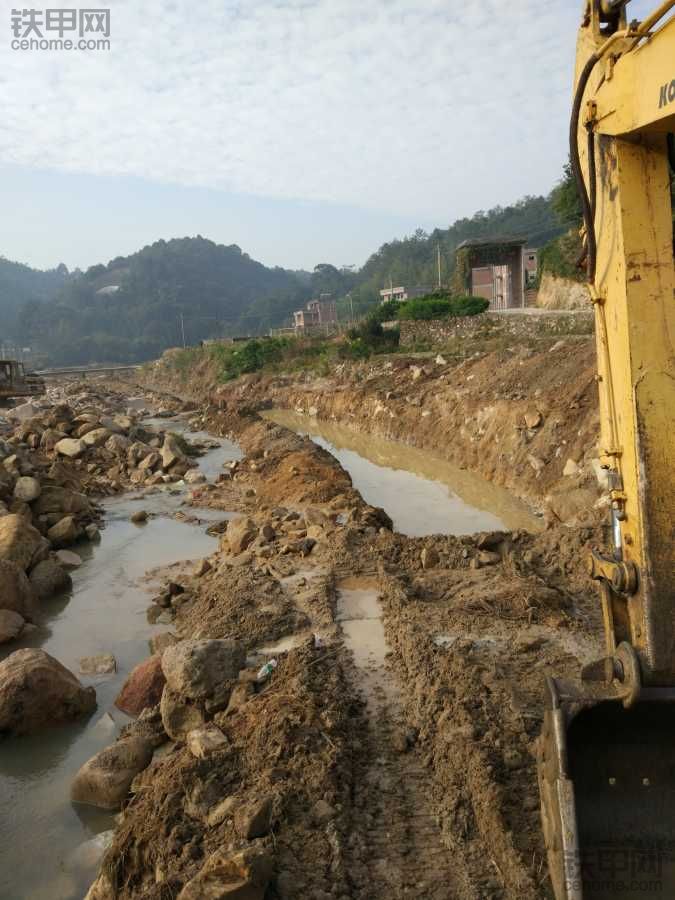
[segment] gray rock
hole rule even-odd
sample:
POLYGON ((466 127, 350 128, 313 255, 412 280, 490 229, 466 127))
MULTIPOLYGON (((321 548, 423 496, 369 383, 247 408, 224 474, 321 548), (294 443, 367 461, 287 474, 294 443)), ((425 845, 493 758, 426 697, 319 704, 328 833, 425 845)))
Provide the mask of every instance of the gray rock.
POLYGON ((17 479, 15 484, 13 493, 14 497, 26 503, 31 503, 39 497, 41 492, 41 487, 40 482, 36 478, 29 476, 24 476, 17 479))
POLYGON ((25 622, 24 618, 18 613, 14 611, 6 609, 0 609, 0 644, 6 643, 17 638, 23 629, 25 622))
POLYGON ((70 515, 62 518, 48 530, 47 535, 53 546, 60 548, 66 547, 76 542, 82 534, 74 516, 70 515))
POLYGON ((111 810, 118 809, 127 796, 133 780, 151 761, 153 751, 152 744, 143 737, 131 736, 119 740, 114 744, 99 752, 84 764, 76 775, 71 786, 71 801, 111 810))
POLYGON ((97 675, 110 674, 116 672, 116 661, 114 656, 109 653, 104 653, 86 657, 79 658, 79 668, 80 674, 92 676, 97 675))
MULTIPOLYGON (((199 703, 188 700, 170 689, 168 685, 164 687, 160 704, 160 709, 163 726, 167 734, 172 740, 184 740, 189 732, 201 727, 205 724, 206 718, 203 708, 199 703)), ((163 657, 168 652, 169 648, 164 651, 163 657)))
POLYGON ((32 586, 24 571, 17 564, 7 560, 0 560, 0 608, 20 614, 24 619, 33 620, 35 616, 35 594, 32 586))
POLYGON ((57 454, 71 458, 78 458, 84 453, 88 446, 82 441, 84 440, 69 438, 63 438, 55 444, 54 449, 57 454))
POLYGON ((38 600, 47 599, 57 593, 71 587, 72 583, 70 575, 51 557, 38 563, 30 573, 29 580, 38 600))
POLYGON ((162 668, 167 679, 167 683, 173 691, 189 699, 200 700, 222 695, 226 690, 228 698, 233 683, 237 678, 245 663, 245 650, 238 641, 223 639, 225 640, 185 640, 174 646, 167 648, 162 657, 162 668))

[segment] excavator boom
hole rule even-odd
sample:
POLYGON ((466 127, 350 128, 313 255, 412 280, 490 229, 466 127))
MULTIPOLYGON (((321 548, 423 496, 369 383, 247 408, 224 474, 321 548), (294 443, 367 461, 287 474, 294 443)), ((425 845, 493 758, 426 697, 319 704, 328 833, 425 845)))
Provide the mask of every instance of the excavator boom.
POLYGON ((594 552, 588 566, 599 587, 606 639, 605 656, 584 670, 580 684, 548 679, 548 702, 539 749, 539 776, 543 822, 551 876, 557 900, 600 898, 675 898, 675 532, 675 278, 671 186, 675 124, 675 18, 666 18, 675 7, 675 0, 660 5, 644 22, 627 23, 626 0, 587 0, 578 39, 575 94, 570 132, 571 159, 582 200, 588 279, 595 312, 601 426, 600 455, 611 497, 612 547, 594 552))

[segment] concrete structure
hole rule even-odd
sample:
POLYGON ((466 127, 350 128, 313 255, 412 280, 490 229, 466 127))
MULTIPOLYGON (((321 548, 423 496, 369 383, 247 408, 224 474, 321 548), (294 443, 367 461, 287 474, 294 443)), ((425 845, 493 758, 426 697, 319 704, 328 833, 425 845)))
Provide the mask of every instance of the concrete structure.
MULTIPOLYGON (((490 301, 490 310, 498 310, 521 308, 525 305, 524 249, 526 242, 523 238, 491 238, 468 240, 459 245, 456 252, 456 262, 453 289, 458 293, 470 294, 483 297, 490 301)), ((528 255, 534 255, 531 250, 528 255)), ((528 259, 528 265, 532 262, 528 259)))
POLYGON ((318 330, 330 330, 338 325, 336 305, 330 294, 322 294, 319 298, 309 301, 305 309, 294 311, 294 329, 296 333, 305 333, 318 330))
POLYGON ((392 287, 386 288, 380 291, 381 302, 384 303, 394 300, 398 302, 402 302, 423 296, 433 291, 432 287, 424 285, 420 285, 408 289, 403 286, 392 287))

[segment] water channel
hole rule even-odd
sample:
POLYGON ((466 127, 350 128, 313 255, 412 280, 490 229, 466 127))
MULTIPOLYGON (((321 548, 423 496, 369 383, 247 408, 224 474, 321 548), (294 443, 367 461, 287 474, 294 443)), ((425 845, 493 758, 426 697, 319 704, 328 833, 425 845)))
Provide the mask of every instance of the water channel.
POLYGON ((354 431, 346 426, 318 420, 287 410, 276 409, 264 413, 265 417, 300 434, 307 435, 337 458, 345 470, 349 472, 354 486, 369 504, 384 508, 391 518, 397 531, 410 536, 420 536, 432 534, 468 534, 481 531, 525 529, 531 531, 541 530, 542 522, 525 504, 506 490, 431 453, 394 441, 354 431))
MULTIPOLYGON (((154 493, 130 494, 104 501, 105 523, 100 542, 73 547, 83 558, 83 565, 72 572, 72 590, 43 604, 44 619, 29 640, 13 642, 0 648, 0 659, 23 646, 41 647, 78 675, 80 657, 106 652, 115 655, 118 671, 113 675, 96 677, 78 676, 84 684, 96 686, 98 707, 88 720, 0 743, 0 900, 82 900, 95 874, 101 847, 114 823, 114 814, 70 803, 69 793, 72 776, 88 758, 113 741, 127 717, 114 707, 114 700, 130 670, 149 654, 148 638, 167 627, 150 625, 145 614, 151 597, 141 580, 148 569, 181 560, 204 557, 214 551, 218 541, 206 533, 207 523, 229 517, 226 513, 188 508, 189 514, 204 520, 200 525, 173 518, 185 499, 185 488, 168 485, 154 493), (129 518, 140 507, 153 514, 146 524, 134 525, 129 518)), ((200 470, 209 478, 222 469, 223 462, 242 456, 236 445, 224 439, 199 460, 200 470)), ((183 433, 193 440, 212 440, 211 435, 187 431, 185 422, 149 419, 145 424, 183 433)))

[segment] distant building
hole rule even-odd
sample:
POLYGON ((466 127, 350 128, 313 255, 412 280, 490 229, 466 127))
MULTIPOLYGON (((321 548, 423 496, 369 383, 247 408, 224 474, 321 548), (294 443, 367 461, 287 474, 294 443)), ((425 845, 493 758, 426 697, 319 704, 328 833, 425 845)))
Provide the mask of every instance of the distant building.
POLYGON ((459 245, 456 251, 456 262, 453 288, 457 292, 483 297, 490 302, 490 309, 499 310, 524 307, 525 303, 525 289, 536 276, 537 266, 537 251, 525 250, 526 240, 521 238, 496 238, 468 240, 459 245))
POLYGON ((109 285, 103 287, 96 291, 96 295, 110 295, 115 293, 120 290, 120 285, 109 285))
POLYGON ((386 288, 380 291, 381 303, 385 303, 393 300, 398 302, 402 302, 423 296, 431 292, 433 288, 423 285, 419 285, 415 287, 407 289, 403 286, 392 287, 386 288))
POLYGON ((294 329, 296 333, 306 333, 323 329, 327 331, 338 324, 336 304, 330 294, 322 294, 318 299, 314 299, 308 302, 305 308, 294 312, 294 329))

